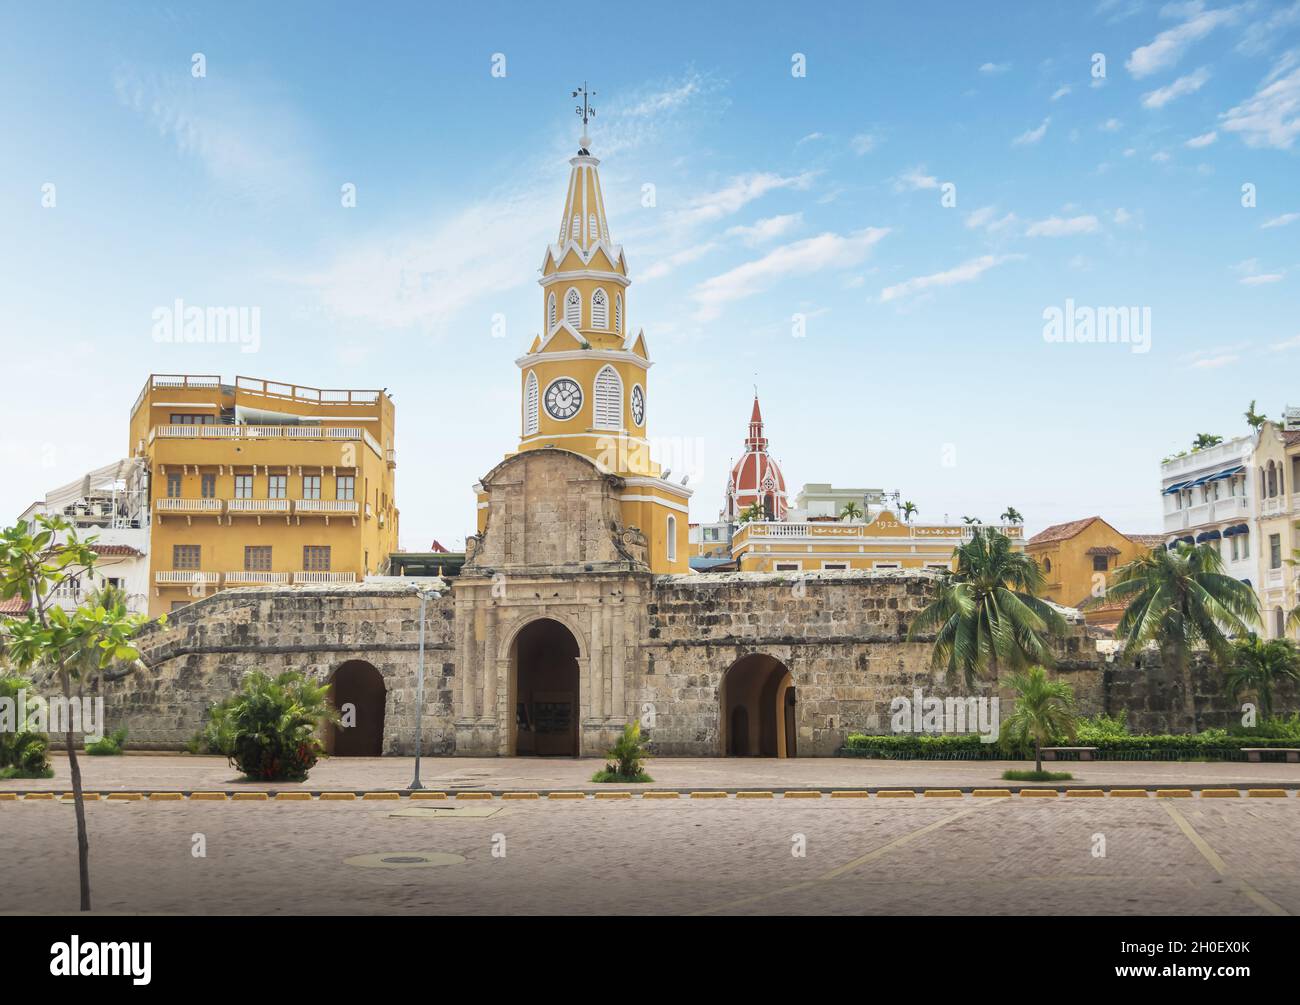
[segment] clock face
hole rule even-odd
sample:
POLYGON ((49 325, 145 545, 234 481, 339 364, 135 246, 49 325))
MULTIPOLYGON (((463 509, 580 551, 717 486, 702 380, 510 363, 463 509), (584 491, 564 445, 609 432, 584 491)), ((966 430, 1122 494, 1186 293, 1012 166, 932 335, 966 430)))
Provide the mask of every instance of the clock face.
POLYGON ((545 394, 545 406, 548 413, 557 420, 568 420, 578 413, 582 405, 583 399, 582 390, 578 383, 570 378, 564 377, 555 380, 548 387, 545 394))
POLYGON ((633 419, 636 425, 640 426, 644 424, 644 416, 645 408, 644 393, 640 385, 634 385, 631 396, 631 410, 633 419))

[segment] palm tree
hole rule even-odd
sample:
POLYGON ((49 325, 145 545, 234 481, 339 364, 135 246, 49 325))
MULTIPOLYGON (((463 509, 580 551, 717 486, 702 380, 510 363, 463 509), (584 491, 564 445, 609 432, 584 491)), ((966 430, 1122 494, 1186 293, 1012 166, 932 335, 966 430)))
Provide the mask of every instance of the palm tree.
POLYGON ((1258 431, 1267 420, 1267 416, 1261 413, 1255 412, 1256 400, 1252 399, 1244 415, 1247 422, 1254 431, 1258 431))
POLYGON ((862 518, 862 510, 855 502, 849 501, 844 506, 840 514, 840 520, 851 521, 862 518))
POLYGON ((1152 641, 1158 644, 1170 667, 1183 668, 1194 645, 1203 643, 1221 665, 1229 662, 1229 634, 1247 635, 1249 625, 1261 624, 1257 598, 1251 587, 1225 574, 1220 554, 1211 546, 1180 543, 1173 550, 1158 548, 1116 570, 1106 597, 1127 603, 1116 629, 1117 636, 1125 640, 1125 655, 1131 657, 1152 641))
POLYGON ((963 522, 967 525, 981 525, 982 521, 979 517, 963 516, 963 522))
POLYGON ((901 508, 902 513, 906 522, 910 524, 912 520, 918 511, 918 509, 914 503, 910 501, 903 501, 901 508))
POLYGON ((1078 720, 1074 710, 1074 697, 1070 685, 1066 682, 1049 680, 1043 666, 1032 666, 1025 672, 1019 672, 1010 677, 1009 684, 1017 696, 1014 712, 1002 724, 1002 731, 1010 739, 1020 741, 1033 740, 1036 772, 1042 772, 1041 747, 1058 736, 1073 740, 1077 732, 1078 720))
POLYGON ((1000 515, 1000 519, 1005 523, 1010 524, 1023 524, 1024 520, 1023 515, 1012 506, 1008 506, 1004 512, 1000 515))
POLYGON ((1192 450, 1201 450, 1222 443, 1223 437, 1218 435, 1205 433, 1198 433, 1193 441, 1192 446, 1192 450))
POLYGON ((1052 663, 1051 636, 1065 632, 1065 620, 1052 606, 1035 596, 1045 585, 1044 575, 1036 563, 1022 552, 1014 551, 1009 539, 995 529, 976 528, 971 540, 955 548, 956 570, 941 583, 938 596, 917 615, 908 632, 909 641, 924 633, 935 632, 931 662, 933 669, 945 669, 950 681, 960 675, 969 689, 979 676, 996 679, 1000 667, 1016 671, 1030 664, 1052 663))
MULTIPOLYGON (((1300 601, 1290 612, 1287 617, 1286 624, 1286 628, 1300 628, 1300 601)), ((1293 567, 1300 567, 1300 549, 1294 549, 1291 558, 1287 559, 1287 564, 1293 567)))
POLYGON ((1262 715, 1267 718, 1273 712, 1273 687, 1282 680, 1300 681, 1300 653, 1292 641, 1285 639, 1264 640, 1252 632, 1247 638, 1237 640, 1233 646, 1235 661, 1224 673, 1225 690, 1235 699, 1239 699, 1244 692, 1253 691, 1257 697, 1262 715))
POLYGON ((742 524, 754 521, 763 521, 766 515, 764 509, 759 503, 755 502, 741 511, 738 518, 738 522, 742 524))

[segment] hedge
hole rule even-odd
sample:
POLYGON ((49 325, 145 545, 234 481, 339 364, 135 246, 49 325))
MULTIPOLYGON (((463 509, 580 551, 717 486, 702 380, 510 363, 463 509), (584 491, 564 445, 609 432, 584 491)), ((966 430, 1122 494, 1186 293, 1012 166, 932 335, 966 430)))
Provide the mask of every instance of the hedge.
MULTIPOLYGON (((1247 756, 1240 749, 1244 747, 1300 748, 1300 741, 1293 738, 1270 738, 1230 735, 1220 729, 1202 733, 1177 735, 1120 735, 1064 741, 1053 745, 1097 747, 1095 758, 1113 760, 1170 760, 1185 759, 1245 760, 1247 756)), ((841 756, 892 759, 981 760, 1023 759, 1032 756, 1032 747, 1020 747, 999 742, 982 743, 978 734, 911 734, 877 735, 850 734, 840 751, 841 756)))

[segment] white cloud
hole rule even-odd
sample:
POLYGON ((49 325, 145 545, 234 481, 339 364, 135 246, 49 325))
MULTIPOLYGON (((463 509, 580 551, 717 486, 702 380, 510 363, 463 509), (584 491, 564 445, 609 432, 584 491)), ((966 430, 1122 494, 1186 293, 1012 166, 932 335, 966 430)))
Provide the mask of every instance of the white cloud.
POLYGON ((1013 224, 1017 219, 1014 213, 1008 213, 999 218, 995 207, 991 205, 977 209, 966 215, 964 222, 966 227, 972 229, 984 229, 990 232, 997 232, 1013 224))
POLYGON ((1300 219, 1300 213, 1292 212, 1272 218, 1261 225, 1261 229, 1269 229, 1288 225, 1293 222, 1300 219))
POLYGON ((806 143, 820 140, 825 138, 823 133, 819 132, 812 132, 801 138, 796 145, 798 146, 806 143))
POLYGON ((1052 117, 1048 116, 1042 122, 1039 127, 1026 131, 1013 140, 1013 145, 1034 145, 1041 141, 1046 133, 1052 117))
POLYGON ((1283 341, 1271 344, 1269 347, 1271 351, 1288 351, 1294 349, 1300 349, 1300 334, 1283 341))
POLYGON ((814 177, 814 172, 804 172, 798 175, 786 176, 768 172, 751 173, 734 178, 723 188, 698 196, 689 202, 687 208, 676 215, 681 222, 692 224, 712 222, 735 213, 749 203, 772 191, 784 189, 805 190, 810 186, 814 177))
POLYGON ((874 245, 889 233, 888 228, 867 228, 845 235, 828 232, 779 247, 764 256, 706 280, 695 288, 691 296, 698 305, 696 320, 706 321, 717 318, 726 304, 760 293, 768 284, 789 275, 816 273, 824 270, 848 268, 856 265, 864 259, 874 245))
POLYGON ((1284 278, 1284 273, 1278 272, 1276 273, 1265 273, 1246 276, 1242 277, 1239 281, 1241 284, 1251 286, 1271 284, 1279 281, 1284 278))
POLYGON ((728 237, 738 238, 748 244, 756 245, 782 236, 802 223, 802 213, 792 213, 758 220, 753 225, 732 227, 725 232, 728 237))
POLYGON ((679 267, 695 261, 716 250, 718 246, 714 241, 696 243, 680 251, 671 254, 659 256, 645 271, 640 277, 642 282, 647 282, 662 278, 674 271, 679 267))
POLYGON ((1000 63, 986 62, 979 67, 979 72, 988 75, 995 75, 1007 72, 1011 67, 1011 63, 1000 63))
POLYGON ((1152 42, 1133 51, 1126 62, 1126 68, 1134 78, 1140 79, 1172 66, 1180 60, 1186 49, 1218 27, 1232 21, 1235 17, 1235 8, 1206 11, 1193 6, 1190 10, 1192 16, 1180 25, 1159 33, 1152 42))
POLYGON ((1171 158, 1169 153, 1165 151, 1159 151, 1152 154, 1150 158, 1151 162, 1162 163, 1168 162, 1171 158))
POLYGON ((1066 96, 1071 93, 1072 89, 1069 85, 1062 85, 1051 95, 1049 100, 1054 102, 1066 96))
POLYGON ((1230 364, 1239 360, 1239 355, 1232 353, 1227 353, 1219 355, 1212 355, 1202 356, 1192 361, 1190 365, 1195 368, 1206 369, 1216 369, 1230 364))
POLYGON ((1129 223, 1133 219, 1132 214, 1122 207, 1115 209, 1112 215, 1112 220, 1116 225, 1123 226, 1129 223))
POLYGON ((1006 262, 1022 259, 1024 255, 985 255, 965 262, 949 270, 925 276, 916 277, 883 289, 880 295, 881 303, 888 302, 936 288, 971 282, 977 279, 985 272, 1006 262))
POLYGON ((1208 68, 1202 67, 1191 73, 1180 77, 1170 84, 1147 93, 1143 97, 1142 105, 1149 109, 1159 109, 1181 96, 1194 93, 1202 87, 1210 77, 1208 68))
POLYGON ((939 188, 938 178, 926 174, 924 166, 917 166, 906 171, 895 178, 893 187, 895 191, 911 191, 939 188))
POLYGON ((871 152, 875 147, 877 143, 877 139, 873 134, 863 133, 854 136, 850 141, 850 146, 854 153, 860 156, 871 152))
POLYGON ((1204 148, 1216 142, 1217 138, 1217 131, 1211 131, 1194 137, 1187 140, 1184 145, 1190 148, 1197 149, 1204 148))
POLYGON ((1099 222, 1096 216, 1090 214, 1067 218, 1053 217, 1031 223, 1026 232, 1026 237, 1060 237, 1094 233, 1099 230, 1099 222))
POLYGON ((1239 133, 1248 146, 1258 148, 1290 149, 1300 131, 1300 67, 1284 75, 1266 82, 1248 99, 1220 116, 1223 130, 1239 133))
POLYGON ((1102 131, 1109 132, 1116 132, 1121 128, 1122 124, 1120 120, 1112 117, 1100 124, 1098 128, 1102 131))

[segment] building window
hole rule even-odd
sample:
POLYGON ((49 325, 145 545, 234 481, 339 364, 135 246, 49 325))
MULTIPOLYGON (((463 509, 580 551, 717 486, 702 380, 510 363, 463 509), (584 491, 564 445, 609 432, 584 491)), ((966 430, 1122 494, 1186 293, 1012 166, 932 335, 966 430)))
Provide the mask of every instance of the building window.
POLYGON ((592 213, 589 216, 589 237, 591 244, 600 238, 596 214, 592 213))
POLYGON ((201 568, 201 545, 178 544, 173 546, 173 570, 197 570, 201 568))
POLYGON ((617 334, 622 334, 622 300, 620 294, 616 294, 615 300, 614 329, 617 334))
POLYGON ((604 290, 598 289, 593 293, 591 313, 592 317, 591 327, 604 330, 608 328, 608 300, 604 290))
POLYGON ((524 412, 524 435, 533 435, 537 433, 539 422, 539 389, 537 377, 534 371, 530 371, 526 380, 524 412))
POLYGON ((215 423, 215 416, 208 414, 181 414, 173 413, 170 417, 171 424, 176 425, 206 425, 215 423))
POLYGON ((1234 540, 1239 540, 1241 545, 1241 558, 1246 559, 1250 558, 1249 535, 1244 533, 1237 536, 1234 540))
POLYGON ((677 556, 677 521, 675 516, 669 515, 666 522, 667 533, 666 548, 667 557, 668 561, 675 561, 677 556))
POLYGON ((170 605, 170 611, 175 612, 187 607, 192 602, 185 600, 173 600, 170 605))
POLYGON ((355 476, 338 476, 336 480, 336 498, 339 500, 351 501, 355 500, 355 476))
POLYGON ((253 475, 236 475, 234 481, 234 498, 239 499, 253 499, 253 475))
POLYGON ((797 562, 776 562, 774 565, 774 571, 779 572, 796 572, 801 571, 801 563, 797 562))
POLYGON ((846 562, 822 562, 822 569, 825 571, 847 571, 850 565, 846 562))
POLYGON ((581 241, 581 214, 575 213, 572 218, 572 230, 570 236, 571 240, 581 241))
POLYGON ((594 424, 596 428, 621 430, 622 420, 623 391, 621 380, 616 370, 607 364, 598 374, 595 381, 594 408, 594 424))
POLYGON ((557 319, 557 308, 555 295, 553 291, 548 297, 547 320, 547 331, 548 335, 555 330, 557 319))
POLYGON ((1093 572, 1106 572, 1108 569, 1108 556, 1104 555, 1092 555, 1093 563, 1093 572))
POLYGON ((201 494, 202 498, 207 499, 215 498, 215 490, 216 476, 213 474, 201 474, 201 494))
POLYGON ((321 476, 303 476, 303 499, 308 500, 319 500, 321 497, 321 476))
POLYGON ((872 568, 879 569, 900 569, 901 565, 898 563, 890 562, 875 562, 872 568))
POLYGON ((1239 558, 1239 544, 1236 536, 1233 536, 1231 546, 1231 559, 1236 562, 1239 558))
POLYGON ((268 481, 268 499, 283 499, 287 498, 287 475, 270 475, 268 481))
POLYGON ((1045 561, 1045 572, 1050 573, 1052 569, 1052 566, 1050 558, 1046 558, 1045 561))
POLYGON ((330 571, 331 557, 331 546, 308 545, 303 547, 303 571, 330 571))
POLYGON ((246 546, 244 550, 244 571, 270 572, 272 568, 272 546, 246 546))
POLYGON ((182 489, 182 479, 180 474, 170 473, 167 476, 167 498, 180 498, 182 489))
POLYGON ((1280 534, 1271 534, 1269 538, 1270 564, 1270 569, 1280 569, 1282 564, 1281 538, 1280 534))
POLYGON ((575 329, 581 327, 581 297, 576 289, 571 288, 566 292, 565 305, 565 322, 575 329))

